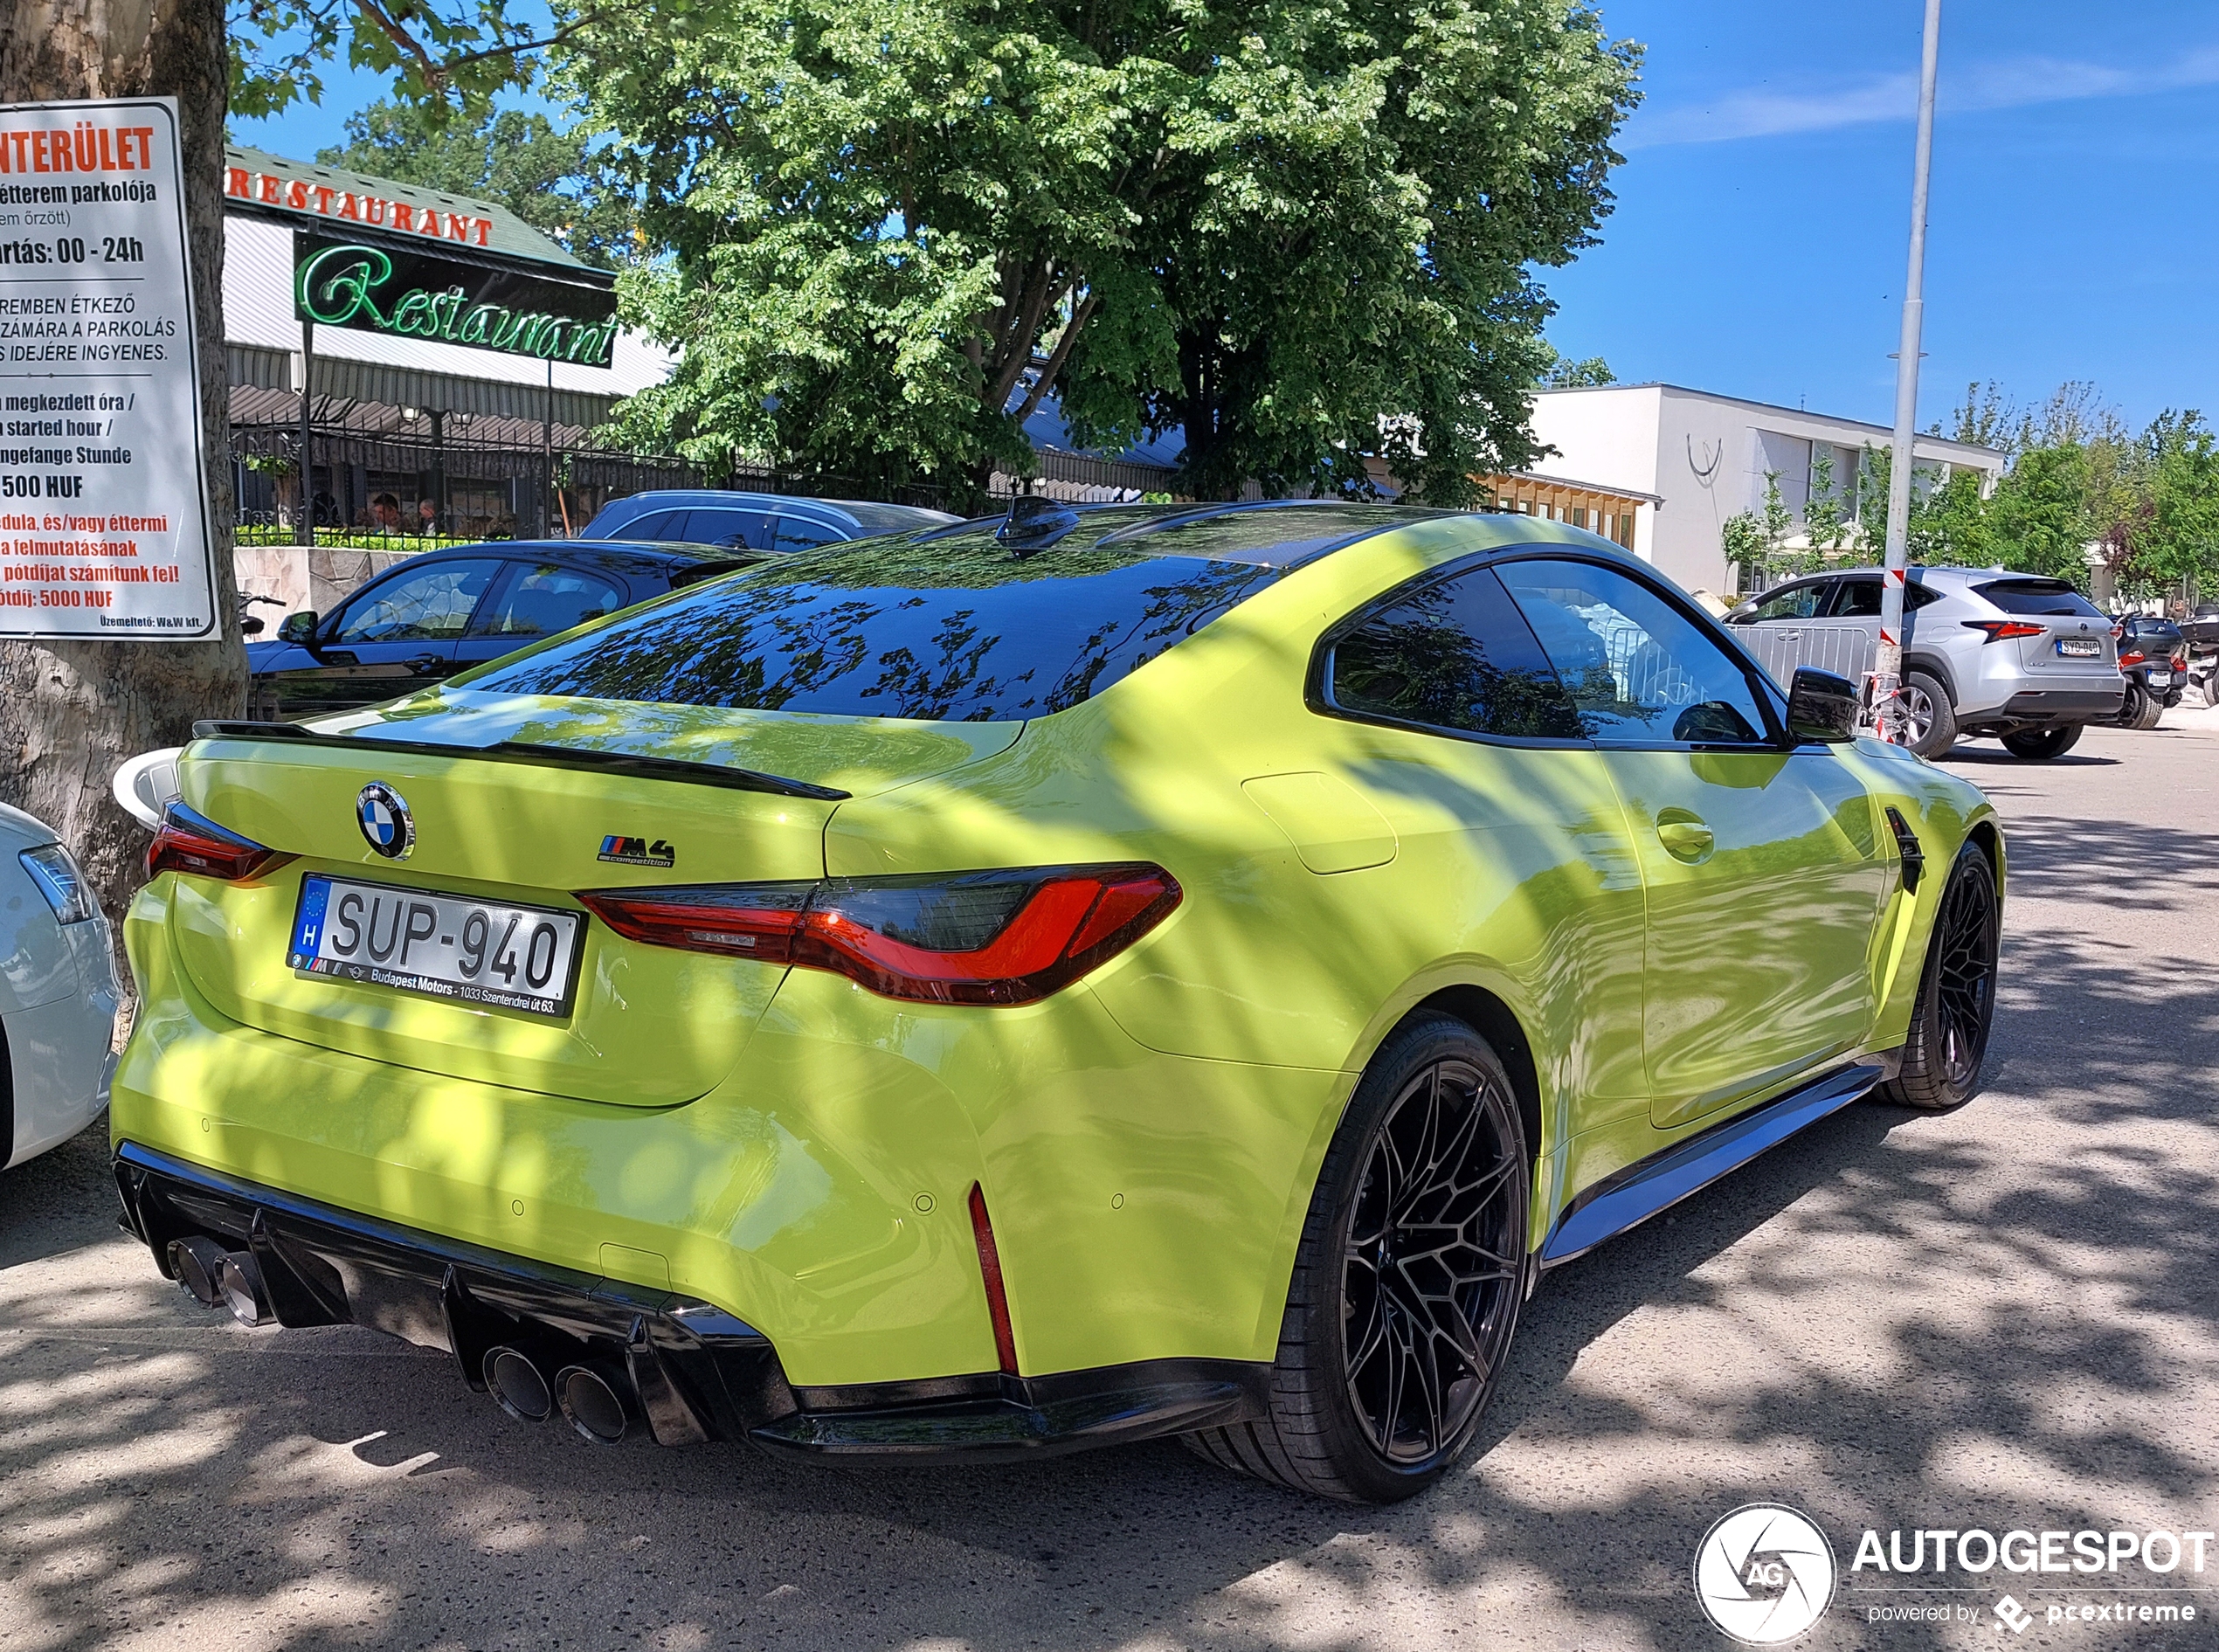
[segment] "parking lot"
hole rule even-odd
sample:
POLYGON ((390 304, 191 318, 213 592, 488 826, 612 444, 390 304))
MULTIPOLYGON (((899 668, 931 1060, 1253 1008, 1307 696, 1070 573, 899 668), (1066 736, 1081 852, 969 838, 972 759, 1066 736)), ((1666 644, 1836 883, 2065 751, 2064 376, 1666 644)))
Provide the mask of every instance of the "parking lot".
MULTIPOLYGON (((191 1304, 117 1228, 100 1130, 0 1179, 0 1643, 10 1648, 649 1647, 1213 1648, 1663 1647, 1716 1644, 1687 1582, 1697 1540, 1718 1515, 1757 1498, 1800 1507, 1829 1532, 1844 1572, 1834 1613, 1807 1645, 2212 1645, 2219 1570, 2157 1579, 2200 1621, 2169 1631, 2036 1626, 2014 1639, 1986 1615, 2007 1584, 1946 1597, 1848 1566, 1863 1529, 2209 1530, 2219 1524, 2219 1024, 2210 990, 2219 966, 2219 713, 2181 710, 2154 733, 2093 732, 2057 764, 2019 764, 1983 741, 1949 760, 1993 796, 2010 830, 2004 986, 1985 1096, 1947 1116, 1856 1105, 1657 1221, 1550 1275, 1535 1298, 1472 1463, 1434 1494, 1384 1511, 1319 1503, 1223 1475, 1166 1442, 991 1471, 788 1468, 739 1447, 594 1448, 560 1427, 515 1424, 456 1379, 451 1361, 359 1331, 249 1331, 191 1304), (1868 1625, 1867 1606, 1927 1600, 1977 1607, 1972 1623, 1868 1625)), ((2074 1578, 2008 1579, 2030 1609, 2082 1592, 2074 1578)))

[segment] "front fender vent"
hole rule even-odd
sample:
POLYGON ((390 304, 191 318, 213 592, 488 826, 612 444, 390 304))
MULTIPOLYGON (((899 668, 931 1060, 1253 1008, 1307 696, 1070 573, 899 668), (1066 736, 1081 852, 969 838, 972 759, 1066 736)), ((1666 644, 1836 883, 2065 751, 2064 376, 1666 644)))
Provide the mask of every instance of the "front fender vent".
POLYGON ((1885 809, 1885 814, 1898 846, 1901 865, 1901 883, 1904 893, 1915 895, 1923 874, 1925 858, 1918 839, 1902 814, 1893 806, 1885 809))

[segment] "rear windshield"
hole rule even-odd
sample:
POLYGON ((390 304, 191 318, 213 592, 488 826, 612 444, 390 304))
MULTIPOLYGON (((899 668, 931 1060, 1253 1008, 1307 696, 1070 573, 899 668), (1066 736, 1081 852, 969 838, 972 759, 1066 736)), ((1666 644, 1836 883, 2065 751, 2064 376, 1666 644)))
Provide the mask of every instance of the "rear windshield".
POLYGON ((2070 585, 2061 581, 2044 579, 1993 581, 1976 587, 1977 593, 2007 613, 2034 616, 2071 616, 2104 618, 2101 612, 2070 585))
POLYGON ((1052 545, 1020 556, 995 540, 992 523, 918 537, 859 541, 785 556, 453 680, 480 691, 930 720, 1017 720, 1062 711, 1111 685, 1322 550, 1420 515, 1378 508, 1324 506, 1221 515, 1186 525, 1158 508, 1123 508, 1082 514, 1082 525, 1052 545))

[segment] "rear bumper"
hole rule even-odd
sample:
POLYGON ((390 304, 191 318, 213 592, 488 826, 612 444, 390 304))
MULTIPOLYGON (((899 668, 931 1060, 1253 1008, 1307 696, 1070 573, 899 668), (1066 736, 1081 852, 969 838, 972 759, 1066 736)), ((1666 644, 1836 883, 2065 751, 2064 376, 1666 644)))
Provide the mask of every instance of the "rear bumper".
POLYGON ((2111 720, 2118 715, 2124 700, 2124 680, 2116 687, 2015 692, 2000 708, 1966 718, 1968 732, 2061 724, 2080 724, 2111 720))
POLYGON ((356 1324, 452 1354, 467 1386, 483 1391, 485 1355, 500 1345, 518 1347, 549 1369, 582 1364, 600 1372, 661 1445, 745 1440, 779 1455, 986 1462, 1034 1456, 1237 1422, 1262 1414, 1270 1367, 1224 1360, 1168 1359, 1027 1379, 989 1372, 916 1382, 794 1388, 768 1337, 722 1310, 689 1296, 584 1275, 399 1226, 259 1185, 125 1141, 116 1147, 114 1168, 126 1227, 146 1244, 166 1277, 170 1241, 200 1235, 254 1255, 273 1317, 287 1327, 356 1324))

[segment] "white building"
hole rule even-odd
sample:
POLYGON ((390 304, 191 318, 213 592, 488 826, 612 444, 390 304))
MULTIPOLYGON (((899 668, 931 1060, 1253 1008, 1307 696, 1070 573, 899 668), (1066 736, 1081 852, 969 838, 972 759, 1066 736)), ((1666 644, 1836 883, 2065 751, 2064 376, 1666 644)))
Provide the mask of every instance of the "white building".
MULTIPOLYGON (((1782 503, 1800 521, 1822 459, 1830 459, 1835 491, 1846 516, 1855 515, 1855 489, 1864 448, 1888 449, 1892 432, 1883 426, 1657 383, 1544 391, 1534 397, 1533 427, 1536 439, 1558 452, 1543 462, 1550 472, 1628 493, 1657 496, 1658 505, 1636 515, 1632 550, 1684 586, 1726 592, 1734 576, 1720 550, 1723 525, 1738 512, 1763 510, 1769 473, 1776 474, 1782 503)), ((1989 448, 1922 435, 1914 442, 1917 470, 1939 478, 1962 467, 1978 471, 1986 494, 2004 469, 2004 455, 1989 448)))

